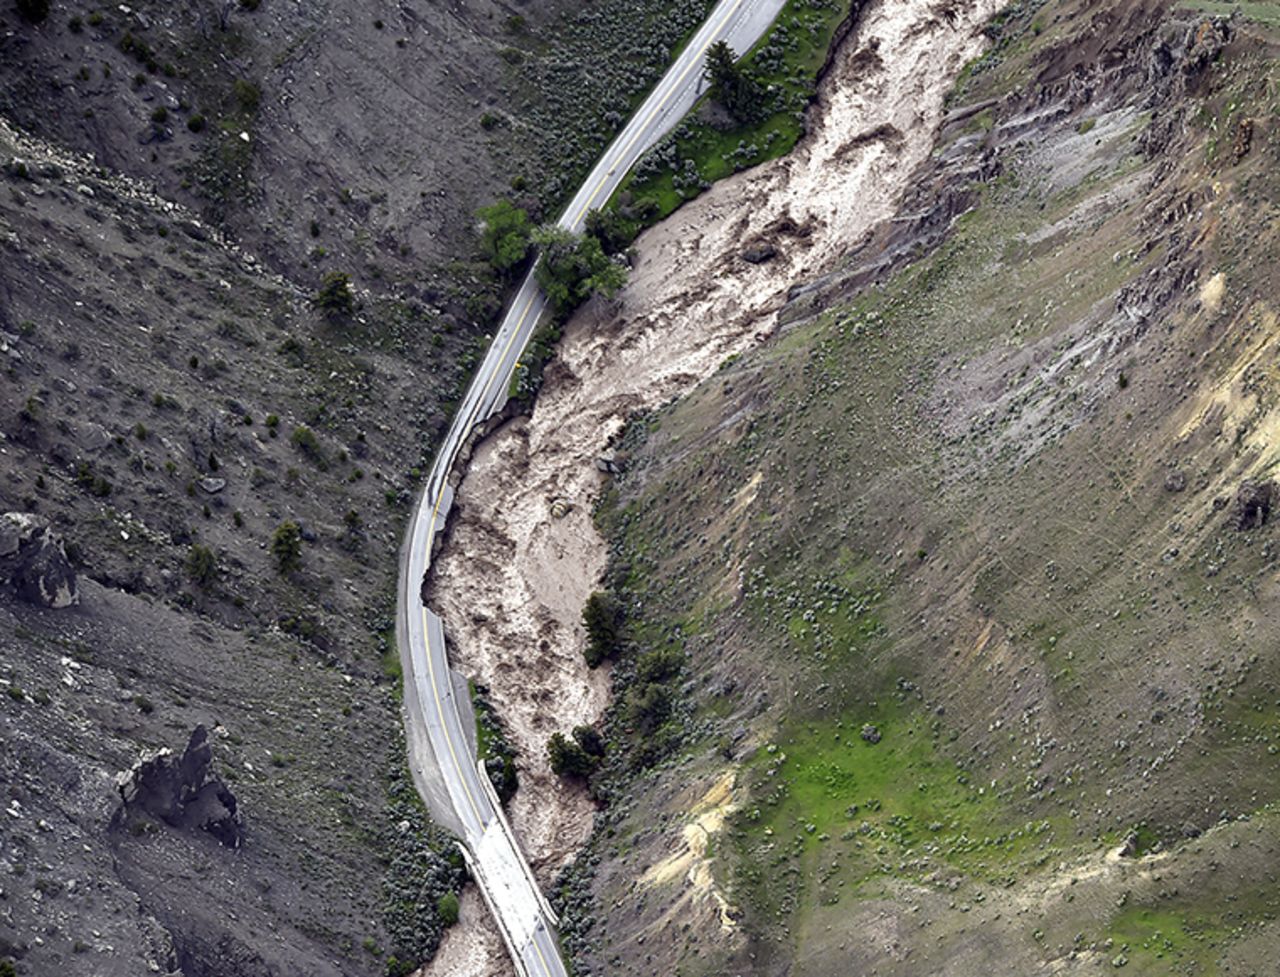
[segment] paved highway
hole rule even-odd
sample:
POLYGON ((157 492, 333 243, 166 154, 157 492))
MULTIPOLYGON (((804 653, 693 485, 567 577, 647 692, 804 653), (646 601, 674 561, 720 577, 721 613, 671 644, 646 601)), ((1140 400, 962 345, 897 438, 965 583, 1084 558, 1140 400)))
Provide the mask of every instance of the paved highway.
MULTIPOLYGON (((436 819, 454 830, 521 977, 566 977, 553 927, 559 922, 538 888, 491 787, 475 760, 473 720, 465 683, 450 671, 441 620, 423 605, 422 592, 437 535, 443 531, 454 498, 450 478, 459 454, 476 427, 502 409, 517 362, 545 310, 545 300, 531 273, 524 280, 450 426, 413 517, 402 553, 397 635, 405 680, 405 721, 415 782, 436 819)), ((676 124, 705 89, 702 70, 706 49, 723 39, 739 54, 756 42, 783 7, 786 0, 722 0, 594 168, 557 223, 570 231, 581 231, 588 211, 605 203, 640 156, 676 124)))

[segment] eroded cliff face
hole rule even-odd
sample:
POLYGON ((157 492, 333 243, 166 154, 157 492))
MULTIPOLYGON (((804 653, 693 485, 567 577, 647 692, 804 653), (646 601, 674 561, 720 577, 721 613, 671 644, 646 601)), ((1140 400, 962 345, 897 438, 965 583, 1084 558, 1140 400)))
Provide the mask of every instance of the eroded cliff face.
POLYGON ((637 655, 674 649, 684 658, 668 722, 685 736, 655 767, 628 730, 648 704, 644 683, 626 672, 609 728, 620 753, 604 780, 616 797, 565 890, 568 940, 588 973, 1003 974, 1094 972, 1099 966, 1146 974, 1263 971, 1277 951, 1275 822, 1277 735, 1272 493, 1276 266, 1276 36, 1268 24, 1136 5, 1066 4, 1008 10, 991 24, 992 48, 963 72, 931 155, 915 171, 896 215, 791 294, 774 337, 638 427, 602 514, 612 551, 610 579, 633 609, 637 655))
POLYGON ((580 659, 579 608, 604 577, 631 610, 634 648, 618 667, 608 730, 612 753, 597 783, 612 798, 560 893, 578 973, 1086 973, 1102 966, 1149 974, 1257 969, 1274 957, 1276 728, 1271 495, 1275 264, 1275 39, 1266 25, 1144 5, 1067 2, 1013 8, 989 22, 987 54, 974 31, 994 10, 874 6, 835 59, 808 140, 789 158, 722 184, 639 241, 635 275, 615 307, 588 307, 572 323, 532 418, 512 422, 477 452, 432 598, 447 608, 450 632, 513 720, 524 756, 514 821, 546 873, 579 838, 587 803, 539 771, 547 734, 593 719, 605 693, 580 659), (665 720, 647 736, 639 659, 674 650, 683 663, 665 720), (596 501, 609 544, 596 542, 590 510, 596 501), (554 498, 576 503, 562 519, 550 512, 554 498), (611 444, 635 411, 646 417, 611 444))
POLYGON ((961 68, 983 45, 980 28, 996 6, 982 3, 943 8, 927 3, 870 5, 834 57, 810 119, 811 133, 789 157, 722 182, 637 241, 631 282, 614 303, 594 303, 570 321, 531 417, 513 420, 478 446, 459 491, 448 539, 434 567, 427 599, 443 613, 457 666, 487 686, 520 752, 521 785, 510 808, 513 824, 542 879, 549 881, 589 838, 595 806, 585 792, 553 777, 545 760, 548 736, 600 720, 608 703, 608 670, 589 671, 583 659, 582 607, 604 572, 607 548, 592 522, 592 507, 607 478, 597 463, 630 416, 688 393, 726 361, 768 340, 792 283, 828 268, 856 240, 893 212, 913 170, 928 154, 944 110, 943 97, 961 68))

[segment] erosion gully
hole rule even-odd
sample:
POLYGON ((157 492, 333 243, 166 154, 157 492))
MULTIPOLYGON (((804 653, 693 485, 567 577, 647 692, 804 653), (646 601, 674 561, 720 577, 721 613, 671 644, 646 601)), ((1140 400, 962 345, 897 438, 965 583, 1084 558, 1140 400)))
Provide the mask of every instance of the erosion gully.
MULTIPOLYGON (((512 419, 478 445, 456 495, 454 521, 429 583, 428 602, 442 614, 448 634, 467 654, 455 665, 486 686, 520 753, 520 787, 508 811, 519 840, 544 886, 575 855, 591 833, 594 809, 587 795, 551 774, 544 751, 550 734, 599 720, 608 702, 608 670, 588 670, 583 657, 582 607, 603 573, 607 549, 591 520, 592 501, 604 484, 595 463, 633 411, 652 409, 692 390, 728 358, 769 340, 791 284, 825 272, 877 223, 891 217, 915 167, 928 155, 944 113, 944 97, 963 65, 983 50, 982 26, 1002 5, 997 1, 882 0, 870 5, 835 54, 809 115, 809 133, 790 155, 722 181, 637 240, 630 283, 613 302, 593 301, 571 319, 531 416, 512 419), (774 244, 776 256, 757 265, 740 258, 745 244, 758 238, 774 244), (569 504, 567 515, 552 516, 555 499, 569 504)), ((511 973, 503 948, 474 892, 466 894, 460 920, 425 973, 429 977, 494 977, 511 973)))

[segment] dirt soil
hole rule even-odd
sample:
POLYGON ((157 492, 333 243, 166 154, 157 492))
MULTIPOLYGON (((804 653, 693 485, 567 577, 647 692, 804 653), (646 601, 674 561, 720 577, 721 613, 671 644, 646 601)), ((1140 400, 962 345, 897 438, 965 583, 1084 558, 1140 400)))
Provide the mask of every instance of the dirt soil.
POLYGON ((521 753, 521 786, 510 808, 514 828, 544 883, 573 856, 591 832, 593 806, 586 794, 554 778, 545 761, 545 744, 551 733, 598 721, 607 701, 607 675, 585 667, 580 609, 600 579, 607 553, 590 515, 604 477, 595 465, 632 412, 656 407, 691 390, 729 358, 768 339, 792 282, 824 271, 854 242, 894 211, 914 167, 928 154, 943 113, 943 97, 964 63, 982 50, 981 26, 999 4, 985 0, 959 6, 923 2, 875 4, 837 52, 810 117, 811 133, 792 155, 719 184, 638 240, 631 282, 614 303, 594 302, 571 320, 531 418, 508 423, 480 446, 460 487, 454 522, 431 583, 428 599, 443 613, 457 667, 486 684, 521 753), (777 253, 761 265, 742 260, 743 249, 767 241, 777 253), (573 504, 563 519, 551 516, 554 498, 573 504))
POLYGON ((432 962, 418 971, 415 977, 430 977, 433 973, 450 977, 515 977, 515 972, 491 914, 475 884, 468 884, 460 895, 459 923, 448 930, 432 962))
POLYGON ((1153 3, 1051 2, 1007 9, 987 27, 994 44, 961 75, 933 151, 911 177, 897 213, 816 280, 794 282, 775 335, 627 433, 626 471, 607 491, 597 517, 611 549, 607 581, 632 610, 634 653, 617 672, 624 706, 605 720, 613 751, 597 785, 614 798, 561 888, 563 935, 579 975, 788 975, 1071 974, 1110 969, 1151 976, 1270 972, 1279 943, 1275 821, 1279 733, 1277 645, 1276 360, 1276 30, 1258 11, 1227 20, 1153 3), (732 772, 734 812, 706 850, 713 889, 688 870, 700 798, 732 772), (651 717, 652 682, 631 675, 668 648, 683 653, 669 717, 643 738, 627 728, 651 717))

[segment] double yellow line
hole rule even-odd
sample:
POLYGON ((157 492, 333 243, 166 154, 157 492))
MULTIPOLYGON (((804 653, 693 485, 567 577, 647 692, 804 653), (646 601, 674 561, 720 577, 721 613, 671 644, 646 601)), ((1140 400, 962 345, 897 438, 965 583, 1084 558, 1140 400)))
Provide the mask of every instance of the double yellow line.
POLYGON ((424 642, 430 678, 438 715, 441 721, 449 751, 474 815, 482 830, 485 826, 476 801, 469 787, 462 766, 459 761, 452 737, 449 730, 442 699, 439 691, 435 669, 431 659, 430 642, 430 626, 425 605, 421 609, 424 634, 424 642))
MULTIPOLYGON (((648 116, 622 150, 619 156, 625 157, 650 124, 661 112, 679 89, 682 82, 695 67, 701 67, 703 57, 711 45, 717 40, 716 36, 742 5, 745 0, 737 0, 727 9, 718 26, 710 32, 707 40, 680 73, 675 82, 667 93, 649 112, 648 116)), ((581 219, 594 202, 607 182, 608 172, 597 184, 592 194, 583 204, 573 219, 574 223, 581 219)))

